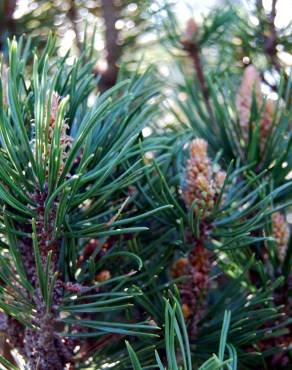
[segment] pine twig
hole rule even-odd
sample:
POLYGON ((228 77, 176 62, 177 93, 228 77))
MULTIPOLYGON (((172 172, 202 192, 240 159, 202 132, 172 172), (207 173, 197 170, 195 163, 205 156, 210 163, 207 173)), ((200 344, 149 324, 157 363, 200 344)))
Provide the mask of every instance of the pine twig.
MULTIPOLYGON (((268 35, 263 35, 264 39, 264 48, 267 55, 271 61, 272 64, 279 73, 281 69, 281 66, 277 57, 277 31, 275 25, 275 20, 277 13, 276 7, 277 3, 277 0, 272 0, 272 6, 270 14, 266 17, 266 20, 269 31, 268 35)), ((257 0, 257 9, 260 15, 264 16, 265 14, 262 1, 261 0, 257 0)))
POLYGON ((212 122, 214 122, 214 117, 212 109, 210 102, 210 99, 209 92, 206 80, 204 75, 201 58, 200 48, 198 44, 194 41, 189 39, 186 39, 181 41, 182 44, 184 48, 188 53, 193 63, 198 79, 203 96, 206 106, 210 116, 212 122))

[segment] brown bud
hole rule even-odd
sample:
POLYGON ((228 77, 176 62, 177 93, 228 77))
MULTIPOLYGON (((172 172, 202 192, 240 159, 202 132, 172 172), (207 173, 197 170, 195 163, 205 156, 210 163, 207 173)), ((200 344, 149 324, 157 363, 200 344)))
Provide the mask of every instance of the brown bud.
POLYGON ((183 315, 185 319, 189 318, 189 317, 191 313, 191 311, 188 305, 187 304, 183 304, 182 307, 182 309, 183 315))
POLYGON ((188 264, 189 263, 187 258, 181 257, 173 264, 172 271, 172 276, 175 278, 177 278, 185 274, 185 269, 188 264))
POLYGON ((278 212, 277 212, 272 215, 272 234, 275 239, 277 239, 279 256, 281 261, 283 260, 285 255, 290 235, 290 229, 288 224, 285 219, 284 215, 278 212))
POLYGON ((106 281, 110 279, 111 278, 111 274, 109 270, 103 270, 99 272, 96 278, 97 281, 100 282, 106 281))
POLYGON ((198 29, 198 26, 196 22, 193 18, 190 18, 187 22, 186 28, 185 31, 185 35, 186 39, 192 39, 196 33, 198 29))

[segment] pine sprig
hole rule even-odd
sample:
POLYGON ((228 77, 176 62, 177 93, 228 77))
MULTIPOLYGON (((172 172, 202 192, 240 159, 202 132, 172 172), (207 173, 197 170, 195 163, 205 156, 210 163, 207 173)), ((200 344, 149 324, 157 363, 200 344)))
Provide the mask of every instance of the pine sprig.
MULTIPOLYGON (((3 255, 1 259, 1 278, 3 282, 0 303, 6 322, 17 319, 20 325, 17 333, 12 330, 8 337, 27 362, 28 366, 50 369, 63 368, 66 362, 75 363, 74 347, 80 342, 80 354, 92 339, 114 334, 124 336, 131 335, 155 337, 156 327, 147 323, 127 322, 124 313, 132 311, 134 295, 131 291, 131 281, 137 270, 141 269, 143 262, 137 255, 124 249, 124 239, 148 230, 142 221, 171 207, 166 205, 141 213, 128 208, 132 201, 131 196, 127 196, 128 188, 143 176, 143 172, 147 166, 141 163, 140 156, 152 149, 152 143, 143 143, 139 138, 143 127, 153 116, 155 105, 148 102, 157 94, 156 89, 148 90, 147 81, 151 75, 150 71, 138 78, 135 83, 130 79, 119 83, 110 91, 98 97, 91 108, 87 108, 87 98, 93 87, 92 62, 87 63, 87 51, 71 69, 66 66, 65 59, 51 63, 50 58, 55 46, 55 38, 50 36, 43 55, 34 57, 32 75, 27 75, 27 50, 22 54, 22 40, 19 47, 15 39, 10 44, 8 80, 2 77, 1 96, 1 159, 3 163, 1 174, 1 224, 3 239, 3 255), (120 269, 110 271, 111 261, 120 261, 120 269), (89 245, 93 237, 97 247, 90 251, 89 245), (49 341, 45 349, 38 345, 43 341, 49 341), (57 65, 59 71, 51 75, 57 65), (105 248, 110 248, 109 253, 105 253, 105 248)), ((80 362, 83 355, 78 355, 75 361, 80 362)))

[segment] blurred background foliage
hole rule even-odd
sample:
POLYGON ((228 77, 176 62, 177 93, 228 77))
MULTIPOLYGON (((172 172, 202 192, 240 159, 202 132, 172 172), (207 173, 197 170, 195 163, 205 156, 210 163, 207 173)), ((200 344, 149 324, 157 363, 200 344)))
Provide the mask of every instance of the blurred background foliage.
MULTIPOLYGON (((156 64, 162 77, 181 78, 168 54, 173 53, 188 68, 190 60, 182 49, 179 40, 185 30, 187 21, 190 17, 194 17, 198 26, 197 40, 202 52, 202 57, 208 60, 208 68, 212 68, 217 74, 232 70, 236 73, 245 65, 252 63, 262 70, 262 78, 268 93, 277 91, 281 67, 287 68, 292 65, 291 56, 292 43, 291 20, 285 9, 289 6, 289 0, 237 0, 233 1, 223 0, 173 0, 141 0, 135 1, 129 0, 0 0, 0 50, 5 51, 6 39, 12 35, 28 34, 32 37, 33 43, 39 47, 45 44, 49 30, 54 30, 57 34, 59 42, 59 55, 64 56, 70 49, 70 57, 66 63, 73 64, 72 55, 81 55, 85 33, 89 38, 96 27, 94 47, 98 59, 93 71, 101 76, 99 87, 103 92, 115 83, 120 63, 124 61, 128 69, 133 68, 133 63, 143 59, 145 64, 159 60, 156 64)), ((191 74, 191 66, 186 72, 191 74)))
POLYGON ((51 1, 19 0, 1 0, 0 17, 0 49, 5 52, 6 42, 7 37, 14 35, 19 36, 24 33, 31 36, 34 44, 39 47, 45 44, 50 30, 55 30, 59 40, 59 55, 64 56, 69 51, 78 56, 82 51, 84 35, 90 36, 96 30, 94 46, 99 61, 94 70, 102 76, 100 87, 104 90, 112 86, 116 80, 118 69, 118 63, 122 55, 126 54, 130 55, 136 50, 141 36, 150 32, 152 27, 151 22, 148 22, 151 11, 151 0, 127 1, 101 0, 97 1, 89 0, 55 0, 51 1))

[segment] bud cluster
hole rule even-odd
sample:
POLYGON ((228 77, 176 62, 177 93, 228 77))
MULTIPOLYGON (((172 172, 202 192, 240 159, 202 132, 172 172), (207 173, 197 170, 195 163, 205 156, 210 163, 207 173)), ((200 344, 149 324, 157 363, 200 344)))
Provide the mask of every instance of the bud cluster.
MULTIPOLYGON (((257 70, 253 65, 249 65, 245 70, 243 75, 241 84, 236 99, 236 105, 239 117, 239 123, 243 139, 245 143, 248 143, 250 136, 250 120, 252 104, 254 97, 256 102, 258 111, 262 108, 264 97, 261 91, 261 80, 260 75, 257 70)), ((260 118, 260 136, 259 134, 260 142, 259 144, 260 150, 263 153, 265 146, 271 127, 273 121, 273 117, 276 109, 277 101, 268 98, 265 102, 264 109, 260 118)), ((253 121, 251 124, 251 130, 254 130, 256 126, 253 121)))
POLYGON ((196 205, 194 211, 196 216, 201 209, 203 212, 201 218, 209 216, 214 206, 222 188, 225 179, 226 173, 218 169, 216 170, 207 154, 208 145, 206 141, 202 139, 194 139, 190 144, 190 157, 187 163, 185 175, 185 183, 182 190, 182 196, 186 206, 190 209, 194 201, 196 201, 196 205))
POLYGON ((191 141, 189 150, 190 154, 187 164, 185 174, 185 183, 182 192, 182 197, 188 209, 194 209, 194 216, 200 215, 200 239, 190 237, 191 241, 195 246, 187 257, 181 258, 176 261, 172 268, 172 274, 173 278, 179 278, 185 276, 190 276, 178 285, 181 297, 183 313, 187 321, 188 328, 192 337, 196 338, 198 329, 198 324, 205 312, 208 292, 210 288, 210 274, 212 263, 212 253, 204 247, 204 241, 208 236, 208 231, 210 226, 203 220, 211 214, 217 201, 226 177, 226 173, 220 169, 218 165, 214 165, 208 155, 208 144, 205 140, 197 138, 191 141))
MULTIPOLYGON (((49 158, 51 151, 54 132, 54 129, 57 121, 60 103, 61 99, 57 92, 53 92, 52 97, 50 117, 50 125, 48 129, 48 133, 47 154, 49 158)), ((73 140, 71 136, 66 133, 69 127, 64 119, 61 125, 60 135, 61 157, 61 162, 59 172, 61 173, 63 170, 65 161, 68 155, 68 150, 71 146, 73 140)))
POLYGON ((184 281, 178 284, 182 303, 182 308, 184 316, 186 320, 189 331, 192 337, 196 337, 198 329, 197 328, 199 322, 202 318, 206 310, 207 296, 210 286, 210 280, 209 275, 212 263, 211 260, 211 252, 206 249, 201 243, 199 243, 191 252, 187 258, 183 257, 178 259, 174 264, 172 268, 172 274, 173 278, 178 278, 189 275, 189 277, 184 281))
POLYGON ((290 233, 290 229, 288 224, 285 219, 284 215, 278 212, 277 212, 272 215, 272 236, 277 240, 278 248, 278 254, 281 261, 283 261, 286 253, 287 246, 289 241, 290 233))

